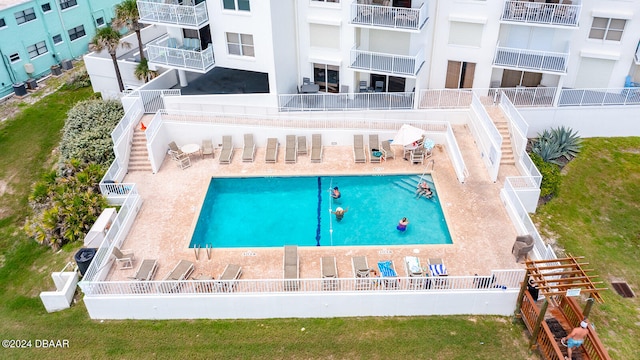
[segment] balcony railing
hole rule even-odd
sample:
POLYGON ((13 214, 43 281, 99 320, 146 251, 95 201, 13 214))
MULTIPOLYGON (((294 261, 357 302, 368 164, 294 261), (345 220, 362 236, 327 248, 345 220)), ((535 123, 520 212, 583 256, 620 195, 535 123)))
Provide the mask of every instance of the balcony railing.
POLYGON ((416 56, 399 55, 359 50, 354 47, 351 51, 350 67, 356 69, 399 75, 416 76, 425 61, 425 57, 422 49, 416 56))
POLYGON ((205 2, 204 1, 197 5, 179 5, 177 0, 173 1, 155 0, 147 0, 145 1, 137 1, 137 4, 140 17, 140 22, 145 23, 170 24, 175 25, 193 27, 199 27, 208 22, 208 15, 205 2))
POLYGON ((427 6, 423 3, 417 8, 409 8, 386 6, 359 4, 354 2, 351 6, 351 24, 390 28, 408 30, 420 30, 428 20, 428 11, 427 6))
POLYGON ((503 21, 528 23, 533 24, 558 25, 562 26, 577 27, 579 21, 582 5, 550 4, 536 2, 518 1, 505 1, 504 9, 501 19, 503 21))
POLYGON ((203 73, 214 67, 215 61, 213 47, 210 43, 206 49, 202 50, 182 49, 175 39, 166 36, 155 42, 147 44, 148 61, 155 64, 159 64, 184 70, 195 71, 203 73))
POLYGON ((394 92, 390 93, 341 93, 337 94, 329 93, 301 94, 279 95, 279 111, 317 111, 362 110, 369 109, 384 110, 413 109, 414 100, 414 93, 410 92, 394 92))
POLYGON ((493 64, 497 66, 507 67, 525 70, 544 71, 566 74, 569 57, 569 53, 553 52, 503 47, 497 46, 493 64))

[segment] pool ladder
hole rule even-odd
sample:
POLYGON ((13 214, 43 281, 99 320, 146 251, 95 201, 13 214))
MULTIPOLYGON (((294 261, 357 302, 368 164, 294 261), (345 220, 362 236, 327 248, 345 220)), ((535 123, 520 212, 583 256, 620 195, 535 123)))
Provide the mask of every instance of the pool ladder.
MULTIPOLYGON (((205 247, 206 252, 208 260, 211 260, 212 249, 213 248, 208 245, 210 244, 206 244, 205 247)), ((200 249, 202 249, 199 244, 194 247, 194 251, 196 259, 197 260, 199 260, 199 257, 200 249)))

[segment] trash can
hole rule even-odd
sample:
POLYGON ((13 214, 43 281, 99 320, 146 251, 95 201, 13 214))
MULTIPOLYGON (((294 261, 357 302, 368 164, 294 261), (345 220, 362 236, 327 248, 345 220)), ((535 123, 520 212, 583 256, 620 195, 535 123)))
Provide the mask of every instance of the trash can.
POLYGON ((81 248, 74 256, 76 262, 81 276, 85 276, 84 275, 88 268, 96 253, 96 248, 81 248))

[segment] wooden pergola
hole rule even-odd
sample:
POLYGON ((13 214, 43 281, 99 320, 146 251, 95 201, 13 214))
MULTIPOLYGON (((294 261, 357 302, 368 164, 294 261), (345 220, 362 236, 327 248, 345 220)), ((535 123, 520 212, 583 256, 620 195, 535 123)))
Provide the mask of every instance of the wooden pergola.
POLYGON ((550 260, 526 260, 526 274, 520 290, 516 307, 515 315, 519 317, 524 295, 531 280, 531 284, 539 290, 539 294, 545 297, 531 335, 531 346, 534 346, 548 307, 550 299, 560 296, 576 296, 587 293, 589 297, 583 311, 584 317, 588 316, 594 301, 604 303, 599 291, 608 289, 596 287, 603 281, 594 281, 597 275, 590 275, 595 270, 586 268, 587 264, 582 256, 578 257, 568 255, 568 257, 550 260))

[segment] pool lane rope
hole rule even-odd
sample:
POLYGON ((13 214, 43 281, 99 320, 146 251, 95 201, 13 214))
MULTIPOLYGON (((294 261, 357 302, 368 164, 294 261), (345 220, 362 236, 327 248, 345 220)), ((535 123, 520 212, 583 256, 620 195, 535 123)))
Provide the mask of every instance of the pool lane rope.
POLYGON ((318 195, 317 216, 316 240, 316 246, 320 246, 321 232, 321 223, 322 201, 322 182, 321 177, 317 178, 318 195))

